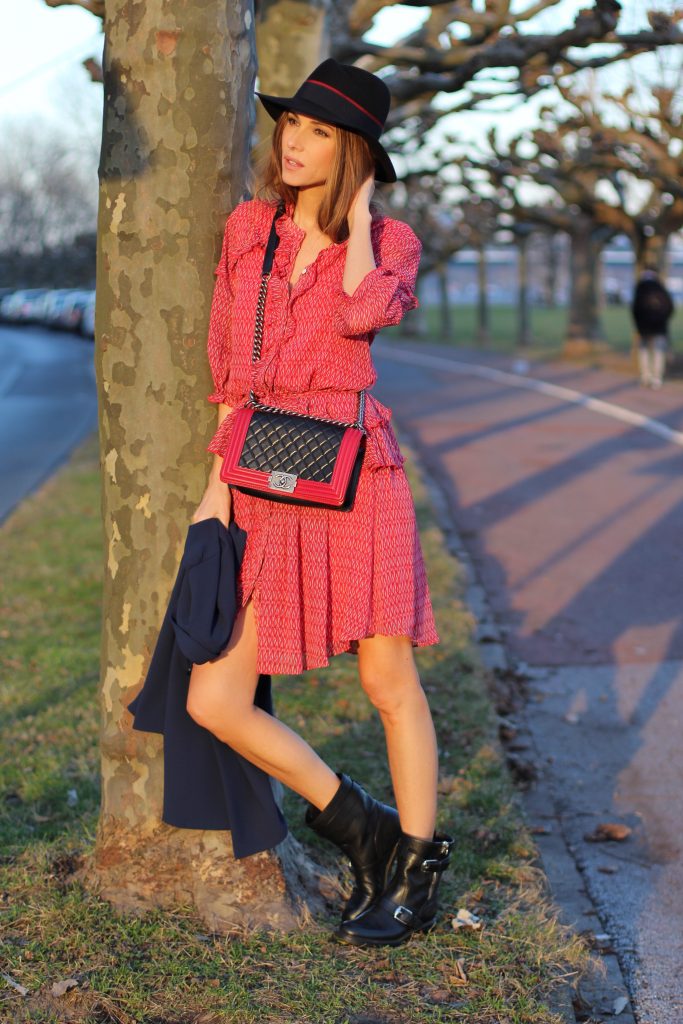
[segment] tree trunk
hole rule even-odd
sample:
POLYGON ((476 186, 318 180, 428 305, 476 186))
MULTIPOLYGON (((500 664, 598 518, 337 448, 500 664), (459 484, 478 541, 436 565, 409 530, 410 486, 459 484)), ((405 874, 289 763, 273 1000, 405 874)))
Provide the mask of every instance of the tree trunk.
POLYGON ((451 341, 452 331, 452 324, 450 304, 450 299, 448 291, 448 263, 445 262, 438 265, 437 270, 437 276, 439 292, 440 318, 440 330, 442 338, 447 344, 451 341))
POLYGON ((559 236, 555 233, 546 233, 546 252, 545 271, 542 276, 543 286, 543 301, 546 308, 552 309, 556 308, 559 270, 559 236))
POLYGON ((646 268, 652 268, 663 274, 665 269, 669 239, 669 234, 647 234, 643 231, 639 231, 635 241, 635 277, 636 283, 646 268))
POLYGON ((567 328, 563 350, 566 355, 575 356, 583 355, 591 352, 595 344, 604 338, 600 320, 598 287, 600 275, 597 270, 600 263, 605 239, 597 234, 592 220, 581 224, 571 233, 570 270, 570 305, 567 328))
MULTIPOLYGON (((259 91, 269 95, 292 96, 309 73, 329 55, 330 37, 328 18, 330 0, 260 0, 256 17, 256 43, 258 58, 259 91)), ((252 155, 257 162, 267 150, 274 122, 257 99, 256 108, 256 142, 252 155)))
POLYGON ((127 0, 107 0, 105 24, 104 119, 100 167, 95 358, 99 405, 104 541, 103 629, 101 651, 101 723, 102 803, 95 848, 78 874, 119 909, 138 910, 153 906, 193 905, 212 930, 226 931, 238 923, 291 927, 297 918, 286 885, 291 877, 300 887, 308 866, 291 837, 273 851, 234 862, 228 832, 176 829, 161 822, 163 741, 158 735, 133 732, 127 707, 144 679, 181 556, 191 516, 203 493, 210 461, 205 449, 215 424, 215 407, 206 402, 211 384, 205 345, 211 297, 225 217, 244 191, 252 117, 255 56, 251 1, 186 3, 157 0, 131 6, 127 0))
POLYGON ((478 247, 478 292, 477 315, 477 341, 480 346, 486 347, 490 341, 490 311, 488 299, 487 263, 485 245, 483 244, 478 247))
POLYGON ((518 346, 523 348, 528 347, 531 341, 531 332, 528 287, 528 261, 529 233, 519 234, 517 239, 518 247, 518 319, 517 342, 518 346))

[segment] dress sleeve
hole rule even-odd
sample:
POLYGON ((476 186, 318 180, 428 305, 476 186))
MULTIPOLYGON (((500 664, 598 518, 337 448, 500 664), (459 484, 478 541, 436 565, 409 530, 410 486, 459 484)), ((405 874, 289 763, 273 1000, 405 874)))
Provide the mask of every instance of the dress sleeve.
POLYGON ((227 382, 230 361, 231 341, 232 292, 229 278, 227 258, 230 232, 235 228, 231 224, 232 214, 226 223, 220 259, 214 272, 215 281, 210 314, 207 347, 207 352, 215 390, 207 397, 209 402, 227 404, 225 387, 227 382))
POLYGON ((379 244, 380 255, 376 268, 368 272, 351 295, 344 291, 342 283, 337 288, 334 297, 335 306, 334 319, 336 329, 344 336, 363 335, 400 322, 405 312, 419 305, 414 289, 421 252, 422 244, 411 228, 403 222, 388 218, 383 227, 379 244))

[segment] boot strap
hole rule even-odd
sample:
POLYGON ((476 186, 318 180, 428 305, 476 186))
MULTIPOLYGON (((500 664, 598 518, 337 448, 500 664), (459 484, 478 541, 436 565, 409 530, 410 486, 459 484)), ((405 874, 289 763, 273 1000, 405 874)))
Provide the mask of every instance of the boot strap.
POLYGON ((426 859, 421 862, 420 869, 425 872, 442 872, 446 870, 450 862, 450 856, 436 859, 426 859))

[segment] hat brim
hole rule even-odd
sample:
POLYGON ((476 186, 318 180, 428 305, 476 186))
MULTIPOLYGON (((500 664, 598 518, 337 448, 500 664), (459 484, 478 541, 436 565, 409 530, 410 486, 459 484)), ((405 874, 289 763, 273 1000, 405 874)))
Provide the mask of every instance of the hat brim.
POLYGON ((284 110, 292 110, 345 129, 361 136, 366 139, 375 158, 375 178, 380 181, 393 184, 397 179, 395 169, 387 152, 377 140, 331 116, 328 110, 308 100, 295 97, 288 98, 272 96, 256 92, 265 109, 273 120, 277 120, 284 110))

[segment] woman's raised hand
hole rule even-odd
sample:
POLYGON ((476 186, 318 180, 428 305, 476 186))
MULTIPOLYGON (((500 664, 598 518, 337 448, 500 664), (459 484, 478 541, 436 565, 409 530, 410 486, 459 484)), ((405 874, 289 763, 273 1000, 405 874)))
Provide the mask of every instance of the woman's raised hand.
POLYGON ((369 204, 375 189, 374 173, 366 178, 356 193, 349 209, 348 219, 349 231, 353 229, 354 220, 357 212, 367 215, 369 215, 369 204))

